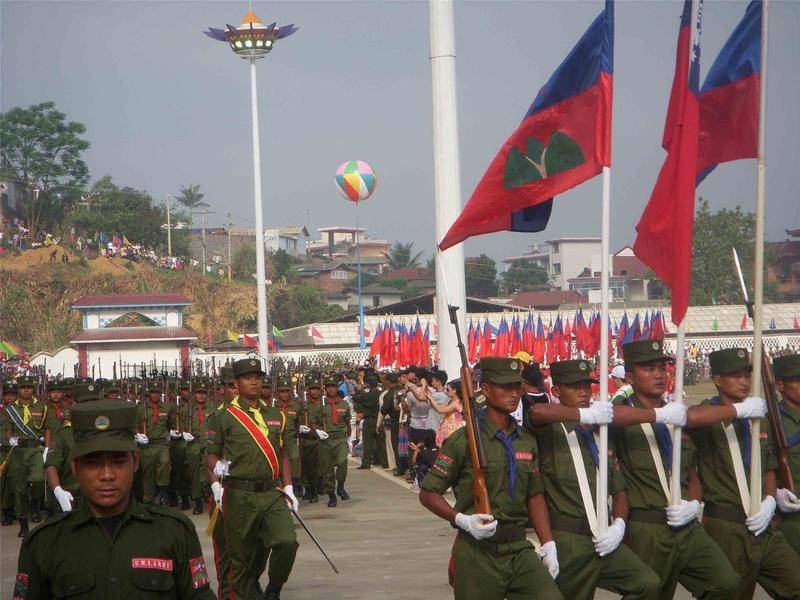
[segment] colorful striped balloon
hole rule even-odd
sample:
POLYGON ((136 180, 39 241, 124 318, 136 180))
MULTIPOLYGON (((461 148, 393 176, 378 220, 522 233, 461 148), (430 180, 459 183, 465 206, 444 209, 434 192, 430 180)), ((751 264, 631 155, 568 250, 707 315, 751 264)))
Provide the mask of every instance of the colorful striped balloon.
POLYGON ((371 196, 375 189, 377 184, 377 177, 371 166, 364 161, 358 160, 345 162, 338 168, 335 179, 337 187, 339 191, 345 199, 355 203, 365 200, 371 196))

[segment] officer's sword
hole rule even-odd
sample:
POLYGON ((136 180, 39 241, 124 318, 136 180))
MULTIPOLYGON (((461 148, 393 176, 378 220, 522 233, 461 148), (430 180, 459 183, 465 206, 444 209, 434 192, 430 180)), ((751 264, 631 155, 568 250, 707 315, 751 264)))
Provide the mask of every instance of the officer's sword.
MULTIPOLYGON (((339 574, 339 571, 331 559, 325 551, 306 523, 292 507, 290 507, 290 511, 295 517, 325 558, 333 569, 335 573, 339 574)), ((288 498, 281 487, 277 487, 278 491, 282 492, 288 498)))

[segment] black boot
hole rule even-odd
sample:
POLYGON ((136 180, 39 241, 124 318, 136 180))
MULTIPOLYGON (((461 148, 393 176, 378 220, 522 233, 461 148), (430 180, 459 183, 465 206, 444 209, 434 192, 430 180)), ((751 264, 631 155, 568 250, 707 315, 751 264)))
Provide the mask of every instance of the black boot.
POLYGON ((173 507, 177 507, 179 503, 179 499, 177 493, 173 491, 167 491, 168 506, 173 507))
POLYGON ((330 494, 329 492, 329 500, 327 506, 330 507, 336 507, 338 503, 337 499, 335 494, 331 492, 330 494))
POLYGON ((189 496, 187 495, 183 495, 185 496, 182 496, 180 508, 182 510, 187 510, 191 508, 189 496))
POLYGON ((169 494, 166 488, 167 487, 159 486, 155 489, 157 489, 157 496, 156 500, 157 504, 164 506, 165 505, 171 504, 169 498, 169 494))
POLYGON ((302 499, 308 501, 310 500, 312 492, 312 488, 309 486, 304 486, 302 495, 302 499))
POLYGON ((27 518, 19 518, 20 529, 17 537, 24 538, 29 533, 28 522, 27 518))
POLYGON ((2 526, 9 526, 13 524, 15 520, 13 512, 13 509, 2 509, 2 521, 0 522, 2 526))
POLYGON ((340 498, 344 501, 349 500, 350 496, 342 485, 337 487, 337 492, 340 498))
POLYGON ((315 503, 319 501, 319 498, 317 490, 312 488, 310 492, 309 503, 315 503))
POLYGON ((282 586, 276 586, 275 584, 269 583, 266 588, 262 597, 263 600, 280 600, 280 594, 282 586))
POLYGON ((30 519, 32 523, 37 523, 41 522, 40 503, 38 499, 34 500, 31 500, 30 506, 30 510, 31 514, 30 519))
POLYGON ((201 514, 204 512, 203 503, 203 499, 199 498, 194 500, 194 507, 192 513, 195 515, 201 514))

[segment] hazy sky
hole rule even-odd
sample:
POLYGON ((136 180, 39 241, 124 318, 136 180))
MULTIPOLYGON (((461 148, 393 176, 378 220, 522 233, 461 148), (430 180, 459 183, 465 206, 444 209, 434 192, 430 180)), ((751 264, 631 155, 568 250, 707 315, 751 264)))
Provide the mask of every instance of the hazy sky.
MULTIPOLYGON (((253 224, 249 78, 248 65, 225 45, 201 34, 209 26, 238 25, 248 8, 245 1, 211 2, 56 2, 3 0, 0 4, 0 102, 2 111, 51 99, 70 119, 86 123, 91 147, 85 155, 94 181, 109 173, 117 183, 143 189, 160 198, 190 183, 200 183, 213 212, 210 224, 223 224, 230 210, 236 227, 253 224)), ((434 248, 431 99, 428 6, 424 1, 270 2, 255 0, 252 7, 263 22, 294 23, 301 28, 258 64, 265 226, 307 223, 313 228, 359 221, 375 237, 414 242, 415 248, 430 253, 434 248), (332 180, 339 164, 352 158, 369 161, 380 176, 376 194, 357 209, 339 196, 332 180)), ((522 118, 536 93, 601 9, 601 0, 579 2, 465 1, 455 3, 455 25, 462 195, 465 203, 496 151, 522 118)), ((619 1, 616 10, 612 181, 612 250, 632 242, 636 225, 664 158, 660 142, 673 71, 680 1, 619 1)), ((785 228, 800 227, 800 202, 792 181, 797 181, 800 104, 800 1, 773 1, 770 23, 767 147, 767 231, 769 239, 783 239, 785 228)), ((600 235, 600 178, 596 178, 557 199, 549 229, 539 235, 502 233, 474 238, 466 243, 467 256, 485 252, 496 258, 519 254, 533 243, 559 237, 600 235)), ((727 164, 709 177, 699 190, 715 208, 754 205, 755 160, 727 164)), ((745 9, 746 2, 706 0, 702 46, 703 76, 745 9)))

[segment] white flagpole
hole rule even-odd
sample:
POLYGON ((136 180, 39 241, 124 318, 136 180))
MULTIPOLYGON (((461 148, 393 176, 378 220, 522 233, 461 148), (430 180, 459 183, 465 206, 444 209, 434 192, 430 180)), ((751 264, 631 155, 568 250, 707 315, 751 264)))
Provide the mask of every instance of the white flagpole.
MULTIPOLYGON (((682 427, 674 426, 672 433, 672 455, 670 485, 670 504, 675 505, 680 504, 681 498, 681 461, 682 427)), ((675 377, 674 402, 682 402, 684 378, 685 340, 686 321, 684 317, 678 328, 676 336, 676 349, 675 353, 676 361, 675 377)))
MULTIPOLYGON (((608 401, 608 373, 609 355, 608 332, 609 306, 610 202, 610 168, 604 166, 602 172, 601 244, 601 330, 599 375, 600 389, 600 401, 604 402, 608 401)), ((608 519, 608 425, 601 425, 599 429, 599 448, 597 497, 596 501, 598 528, 598 534, 603 534, 607 530, 608 519)))
MULTIPOLYGON (((758 142, 757 177, 755 222, 754 309, 754 335, 752 385, 752 395, 761 396, 761 385, 762 336, 763 328, 763 273, 764 267, 765 205, 766 166, 765 153, 767 68, 768 26, 769 0, 764 0, 762 8, 760 75, 759 133, 758 142)), ((762 498, 762 471, 760 447, 760 419, 751 419, 750 502, 751 515, 759 510, 762 498)))

